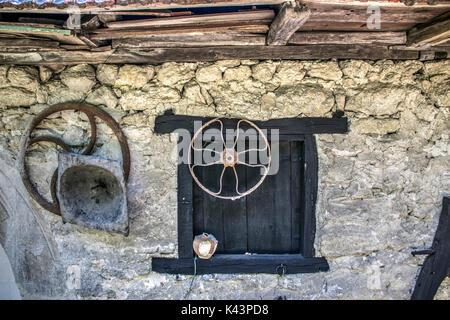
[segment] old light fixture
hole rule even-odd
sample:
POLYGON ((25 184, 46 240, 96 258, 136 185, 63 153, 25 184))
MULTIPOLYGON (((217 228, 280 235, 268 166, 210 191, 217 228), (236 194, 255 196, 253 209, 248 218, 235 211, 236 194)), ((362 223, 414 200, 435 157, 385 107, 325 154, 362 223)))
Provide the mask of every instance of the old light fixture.
POLYGON ((218 243, 217 239, 211 234, 203 233, 203 234, 195 236, 193 243, 193 248, 195 252, 200 259, 207 259, 211 258, 214 253, 215 253, 218 243))

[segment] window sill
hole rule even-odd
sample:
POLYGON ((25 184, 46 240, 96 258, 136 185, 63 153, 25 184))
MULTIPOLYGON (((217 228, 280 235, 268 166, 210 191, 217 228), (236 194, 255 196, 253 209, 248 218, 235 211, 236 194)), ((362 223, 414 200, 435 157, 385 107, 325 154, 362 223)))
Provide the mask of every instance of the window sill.
MULTIPOLYGON (((284 266, 285 274, 314 273, 329 270, 329 265, 325 258, 321 257, 306 258, 299 254, 259 254, 255 255, 233 254, 218 254, 207 260, 197 259, 197 275, 214 273, 231 274, 260 273, 271 274, 275 274, 279 273, 282 265, 284 266)), ((173 259, 159 258, 152 258, 152 271, 163 273, 193 275, 194 273, 194 258, 173 259)))

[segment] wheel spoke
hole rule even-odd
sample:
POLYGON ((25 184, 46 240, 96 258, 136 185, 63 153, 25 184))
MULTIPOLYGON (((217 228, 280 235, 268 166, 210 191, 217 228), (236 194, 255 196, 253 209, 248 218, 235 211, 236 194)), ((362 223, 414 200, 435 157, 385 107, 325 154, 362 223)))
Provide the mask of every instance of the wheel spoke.
POLYGON ((236 193, 240 196, 244 195, 243 194, 239 192, 238 188, 239 186, 239 180, 236 169, 235 168, 234 166, 233 169, 235 177, 236 184, 235 185, 235 189, 236 193))
POLYGON ((259 187, 266 177, 270 167, 271 157, 270 146, 263 132, 256 125, 249 121, 244 119, 239 120, 236 127, 236 138, 232 148, 228 148, 227 148, 223 132, 224 128, 223 123, 220 119, 216 118, 208 122, 199 129, 197 131, 192 138, 190 146, 194 151, 199 151, 203 152, 208 151, 217 154, 217 153, 221 155, 221 159, 217 161, 209 163, 191 165, 191 152, 189 152, 188 159, 188 163, 189 169, 194 180, 201 189, 210 195, 214 196, 221 199, 232 200, 238 199, 251 193, 259 187), (220 126, 220 131, 222 142, 225 150, 223 153, 209 148, 197 148, 193 146, 195 140, 201 132, 201 131, 214 122, 219 122, 220 126), (236 151, 236 146, 239 140, 240 126, 242 122, 246 122, 255 129, 265 142, 265 148, 253 148, 237 152, 236 151), (208 167, 216 164, 223 164, 223 168, 219 178, 219 188, 218 192, 214 192, 204 186, 198 179, 194 172, 194 168, 198 166, 203 167, 208 167), (235 166, 239 164, 249 167, 264 168, 264 173, 259 181, 250 189, 244 192, 239 192, 239 178, 235 166), (226 152, 231 149, 235 155, 238 155, 250 152, 258 152, 267 151, 269 160, 268 165, 260 164, 251 164, 239 161, 231 163, 224 160, 225 151, 226 152), (235 179, 235 189, 236 195, 232 196, 222 196, 224 174, 227 167, 232 167, 235 179))
POLYGON ((200 152, 207 151, 212 152, 218 154, 222 153, 220 152, 212 149, 206 148, 197 148, 193 147, 192 149, 195 151, 202 151, 200 152))
POLYGON ((218 164, 221 164, 222 162, 220 160, 215 162, 203 164, 196 164, 192 166, 192 170, 193 169, 198 166, 202 167, 206 167, 218 164))
POLYGON ((238 154, 238 155, 249 152, 260 152, 264 151, 268 149, 267 145, 265 145, 267 146, 262 149, 255 148, 251 149, 247 149, 236 153, 238 154))
POLYGON ((254 164, 254 165, 243 162, 238 161, 237 164, 241 164, 248 167, 262 167, 267 168, 267 166, 262 164, 254 164))
POLYGON ((225 166, 222 170, 222 172, 219 179, 219 191, 217 192, 213 192, 210 190, 204 187, 202 187, 203 190, 209 194, 215 196, 217 196, 221 194, 223 186, 223 176, 226 169, 226 167, 225 166))

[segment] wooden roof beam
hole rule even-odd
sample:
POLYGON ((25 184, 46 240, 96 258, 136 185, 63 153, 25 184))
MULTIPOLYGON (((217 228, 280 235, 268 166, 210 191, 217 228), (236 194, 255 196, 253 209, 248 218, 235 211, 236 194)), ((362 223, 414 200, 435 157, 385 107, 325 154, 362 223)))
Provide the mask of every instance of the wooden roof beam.
POLYGON ((450 13, 446 13, 433 21, 433 22, 415 27, 408 32, 407 45, 414 47, 428 48, 432 46, 442 45, 450 41, 450 13))
POLYGON ((212 61, 232 59, 289 59, 307 60, 316 59, 400 59, 418 59, 418 51, 402 50, 389 50, 386 46, 336 45, 303 45, 301 46, 239 46, 188 48, 156 48, 134 49, 118 48, 108 51, 101 52, 83 51, 71 51, 55 50, 47 52, 42 51, 29 53, 15 52, 0 52, 0 64, 52 65, 70 65, 84 63, 96 64, 109 63, 159 64, 165 62, 183 62, 212 61))
POLYGON ((361 32, 356 32, 334 31, 329 32, 314 31, 312 32, 297 32, 289 39, 289 44, 294 45, 311 45, 313 44, 318 45, 343 44, 347 45, 358 44, 363 44, 367 45, 372 44, 382 44, 401 45, 406 43, 406 32, 383 32, 379 31, 373 32, 369 31, 361 32))
POLYGON ((290 1, 282 4, 280 9, 277 15, 271 25, 267 37, 267 45, 286 45, 293 34, 307 21, 309 17, 311 12, 308 8, 297 1, 290 1))

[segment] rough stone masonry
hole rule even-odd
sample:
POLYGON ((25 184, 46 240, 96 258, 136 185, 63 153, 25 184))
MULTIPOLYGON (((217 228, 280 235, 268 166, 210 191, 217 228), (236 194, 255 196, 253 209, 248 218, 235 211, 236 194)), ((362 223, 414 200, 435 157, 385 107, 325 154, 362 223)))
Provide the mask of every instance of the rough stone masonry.
MULTIPOLYGON (((191 277, 151 272, 151 259, 156 256, 177 257, 176 195, 176 135, 155 135, 152 131, 155 117, 170 108, 177 114, 244 117, 255 120, 285 117, 331 116, 334 111, 343 110, 350 123, 350 132, 344 135, 316 135, 319 154, 319 187, 317 207, 316 255, 327 257, 331 271, 311 274, 288 275, 281 278, 276 275, 202 275, 195 280, 190 298, 211 299, 409 299, 424 256, 411 256, 411 250, 431 244, 437 226, 443 196, 450 193, 449 119, 450 107, 450 60, 425 62, 415 61, 278 61, 230 60, 213 63, 165 63, 160 65, 79 65, 60 68, 0 65, 0 241, 7 253, 22 295, 26 298, 117 299, 182 299, 189 288, 191 277), (130 232, 128 237, 62 223, 61 218, 40 208, 24 189, 17 170, 18 145, 26 124, 38 112, 51 105, 67 101, 81 101, 100 106, 119 122, 129 141, 132 164, 128 193, 130 232)), ((57 135, 81 149, 89 140, 89 121, 83 114, 63 112, 42 123, 35 133, 57 135)), ((57 148, 49 143, 42 143, 29 150, 27 163, 41 193, 50 198, 49 187, 51 176, 57 165, 57 148)), ((99 135, 95 155, 120 160, 120 147, 107 126, 99 122, 99 135)), ((447 278, 436 296, 449 300, 450 284, 447 278)))

